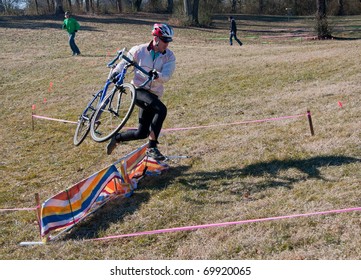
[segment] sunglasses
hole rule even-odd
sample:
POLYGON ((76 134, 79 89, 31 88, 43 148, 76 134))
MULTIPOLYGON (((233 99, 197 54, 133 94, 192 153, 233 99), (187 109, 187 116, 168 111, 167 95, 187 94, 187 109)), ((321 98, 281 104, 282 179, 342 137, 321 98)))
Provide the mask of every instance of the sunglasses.
POLYGON ((172 41, 172 39, 170 38, 159 37, 160 40, 165 43, 168 43, 172 41))

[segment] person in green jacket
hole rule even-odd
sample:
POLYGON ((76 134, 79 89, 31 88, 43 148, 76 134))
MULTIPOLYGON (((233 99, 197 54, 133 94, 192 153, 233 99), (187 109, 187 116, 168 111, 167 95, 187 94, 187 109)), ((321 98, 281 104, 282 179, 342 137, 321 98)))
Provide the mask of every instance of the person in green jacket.
POLYGON ((78 47, 75 42, 75 36, 76 32, 80 29, 80 25, 79 24, 75 19, 71 17, 71 15, 69 11, 66 11, 65 14, 65 19, 63 23, 63 29, 64 29, 68 32, 69 36, 69 44, 74 56, 75 55, 80 55, 80 51, 78 47))

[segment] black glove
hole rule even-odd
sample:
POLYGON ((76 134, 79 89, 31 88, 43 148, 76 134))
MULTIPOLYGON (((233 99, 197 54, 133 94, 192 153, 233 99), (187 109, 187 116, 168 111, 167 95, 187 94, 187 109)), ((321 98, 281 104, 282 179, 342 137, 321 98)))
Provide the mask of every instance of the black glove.
POLYGON ((120 74, 116 72, 113 72, 111 75, 110 80, 111 82, 116 83, 117 82, 119 78, 116 77, 120 74))
POLYGON ((159 78, 159 76, 158 72, 154 69, 150 71, 148 72, 150 73, 148 73, 150 77, 152 77, 154 80, 159 78))

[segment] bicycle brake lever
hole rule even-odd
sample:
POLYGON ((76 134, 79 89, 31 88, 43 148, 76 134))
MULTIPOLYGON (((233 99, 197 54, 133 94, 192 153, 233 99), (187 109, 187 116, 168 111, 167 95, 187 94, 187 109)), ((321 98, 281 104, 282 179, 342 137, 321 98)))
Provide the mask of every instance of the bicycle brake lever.
POLYGON ((111 68, 117 60, 121 57, 123 57, 123 53, 125 52, 125 48, 123 48, 123 49, 117 52, 117 56, 110 62, 106 65, 108 66, 106 67, 111 68))

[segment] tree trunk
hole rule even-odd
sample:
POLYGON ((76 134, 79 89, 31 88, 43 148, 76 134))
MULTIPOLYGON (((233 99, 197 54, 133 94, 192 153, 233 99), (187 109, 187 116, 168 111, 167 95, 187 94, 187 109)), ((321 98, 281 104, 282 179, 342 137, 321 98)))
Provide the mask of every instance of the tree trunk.
POLYGON ((326 0, 316 0, 317 6, 316 20, 317 28, 316 26, 317 30, 318 38, 321 39, 331 39, 332 37, 331 33, 329 29, 328 24, 326 13, 326 0))
POLYGON ((118 13, 121 13, 122 11, 122 0, 117 0, 117 9, 118 13))
POLYGON ((192 15, 192 22, 198 25, 199 23, 198 15, 199 7, 199 0, 194 0, 193 4, 192 15))
POLYGON ((0 12, 5 12, 5 9, 4 4, 2 0, 0 0, 0 12))
POLYGON ((338 0, 338 4, 339 8, 338 11, 338 16, 343 16, 345 14, 344 7, 344 0, 338 0))
POLYGON ((190 12, 190 0, 183 0, 184 9, 184 13, 186 16, 190 16, 191 15, 190 12))
POLYGON ((259 14, 263 14, 264 8, 264 1, 263 0, 259 0, 259 14))
POLYGON ((36 9, 36 13, 39 14, 39 10, 38 1, 36 0, 34 0, 35 7, 36 9))
MULTIPOLYGON (((47 2, 47 10, 49 14, 51 11, 51 5, 49 0, 45 1, 47 2)), ((37 1, 36 0, 36 2, 37 2, 37 1)))
POLYGON ((62 1, 60 0, 56 0, 54 1, 55 9, 55 15, 57 15, 64 14, 64 10, 63 8, 62 1))
POLYGON ((79 0, 76 0, 75 3, 77 10, 78 12, 80 10, 81 4, 79 0))
POLYGON ((326 0, 316 0, 317 4, 317 17, 321 19, 322 19, 326 17, 326 0))
POLYGON ((135 9, 135 11, 139 12, 141 9, 142 0, 136 0, 131 2, 134 4, 132 4, 134 9, 135 9))
POLYGON ((87 14, 90 10, 90 2, 89 1, 91 0, 84 0, 84 10, 87 14))
POLYGON ((167 12, 171 14, 173 13, 174 5, 174 1, 172 0, 167 0, 167 12))
POLYGON ((231 0, 231 12, 234 13, 236 12, 237 2, 237 0, 231 0))

